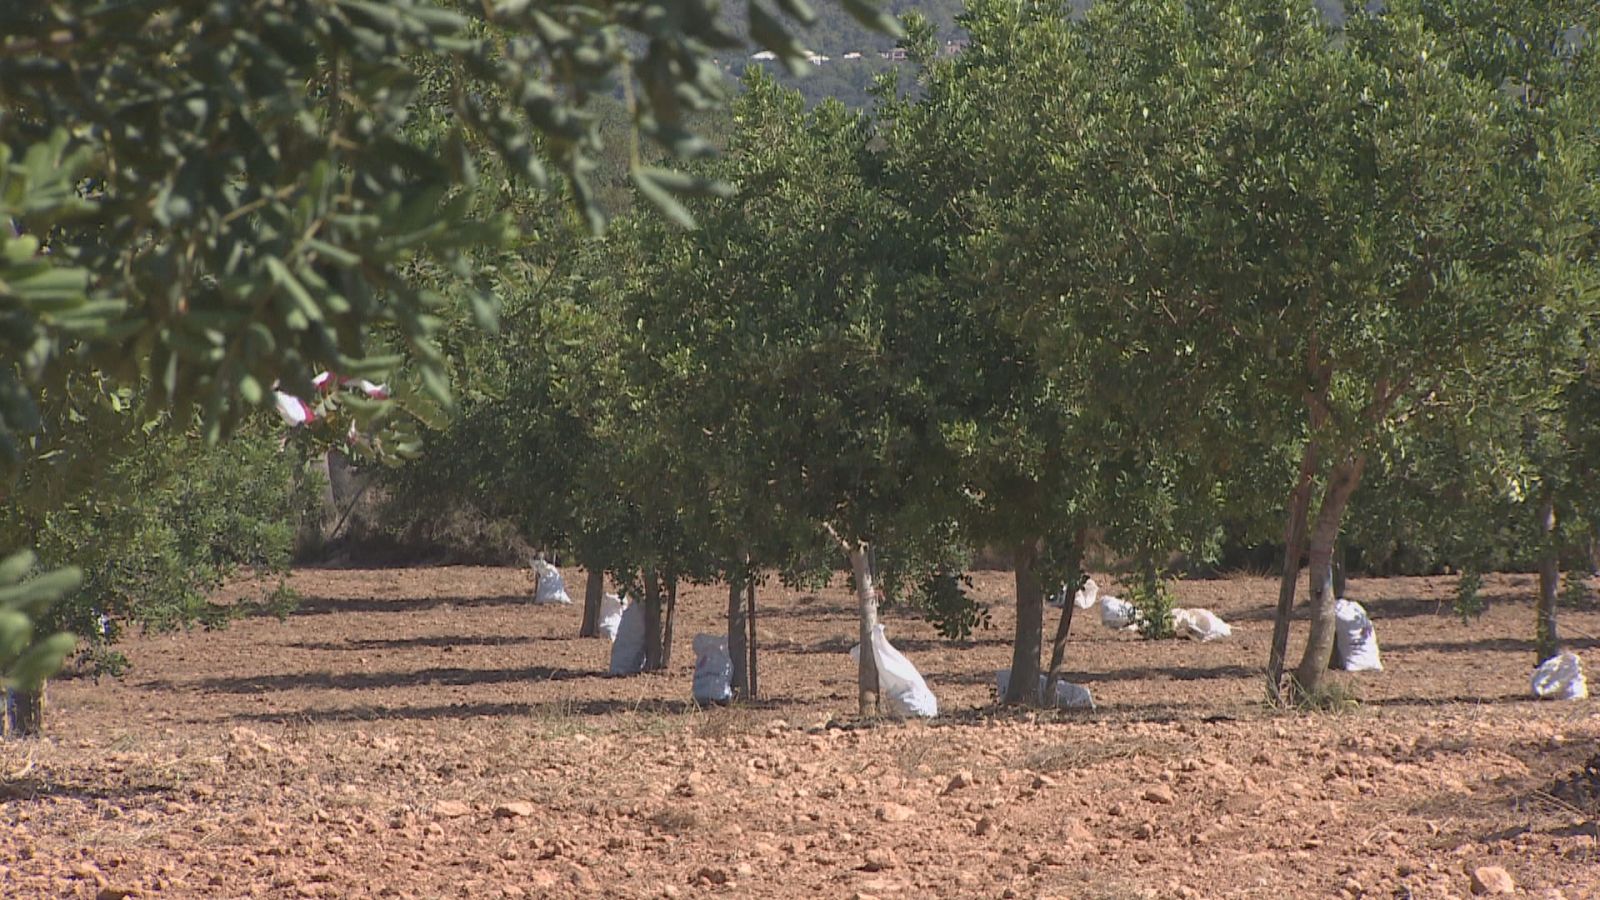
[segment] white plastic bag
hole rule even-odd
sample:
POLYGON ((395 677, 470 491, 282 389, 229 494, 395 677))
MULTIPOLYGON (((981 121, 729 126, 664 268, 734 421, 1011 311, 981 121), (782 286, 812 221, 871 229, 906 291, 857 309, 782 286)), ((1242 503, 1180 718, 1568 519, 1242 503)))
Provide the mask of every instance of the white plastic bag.
POLYGON ((1105 596, 1100 599, 1102 624, 1108 628, 1119 630, 1133 626, 1137 617, 1137 610, 1131 602, 1112 596, 1105 596))
POLYGON ((1547 660, 1535 670, 1532 680, 1532 691, 1535 697, 1543 699, 1580 700, 1589 697, 1580 657, 1571 652, 1564 652, 1547 660))
MULTIPOLYGON (((873 650, 879 681, 880 694, 885 708, 892 717, 935 717, 938 711, 937 700, 914 665, 889 643, 884 633, 884 625, 875 626, 872 637, 873 650)), ((850 650, 851 659, 859 664, 861 648, 859 643, 850 650)))
POLYGON ((641 604, 633 603, 628 605, 621 615, 615 638, 612 645, 609 672, 613 675, 633 675, 643 671, 646 659, 645 649, 646 639, 644 613, 641 604))
POLYGON ((599 632, 609 640, 615 642, 617 638, 619 628, 625 611, 629 605, 627 599, 616 594, 607 593, 603 595, 599 608, 597 627, 599 632))
MULTIPOLYGON (((1073 595, 1073 602, 1078 609, 1085 610, 1094 606, 1099 597, 1099 587, 1092 577, 1087 579, 1085 584, 1073 595)), ((1051 606, 1059 608, 1065 606, 1067 595, 1067 587, 1063 586, 1060 590, 1050 597, 1048 601, 1051 606)))
POLYGON ((1231 626, 1211 611, 1199 608, 1195 609, 1173 608, 1172 613, 1175 632, 1179 635, 1203 642, 1207 642, 1231 636, 1231 626))
POLYGON ((1380 649, 1370 617, 1360 603, 1340 598, 1335 605, 1336 628, 1335 635, 1335 667, 1348 671, 1382 671, 1380 649))
MULTIPOLYGON (((1053 708, 1058 709, 1094 709, 1094 704, 1090 690, 1086 687, 1061 680, 1057 680, 1053 708)), ((1009 688, 1011 673, 1011 669, 1002 669, 996 671, 996 679, 999 697, 1003 698, 1009 688)), ((1048 680, 1048 675, 1040 675, 1038 683, 1036 697, 1041 706, 1048 680)))
POLYGON ((1099 598, 1099 586, 1092 577, 1087 579, 1084 585, 1076 593, 1074 599, 1075 606, 1081 610, 1086 610, 1094 606, 1099 598))
POLYGON ((537 585, 534 604, 556 604, 569 605, 573 602, 564 589, 564 581, 558 568, 543 559, 533 558, 531 565, 537 578, 537 585))
POLYGON ((695 701, 701 704, 726 703, 731 700, 732 661, 728 651, 726 636, 702 633, 694 637, 692 644, 697 659, 692 684, 692 694, 695 701))

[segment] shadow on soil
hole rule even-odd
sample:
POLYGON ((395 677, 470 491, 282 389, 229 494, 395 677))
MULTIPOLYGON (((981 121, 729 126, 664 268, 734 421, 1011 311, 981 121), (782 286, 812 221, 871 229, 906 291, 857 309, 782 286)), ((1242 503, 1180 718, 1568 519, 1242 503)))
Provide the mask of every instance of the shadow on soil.
POLYGON ((336 673, 322 672, 210 678, 184 682, 154 681, 144 683, 141 687, 154 690, 193 689, 208 692, 258 694, 297 690, 365 690, 400 687, 457 686, 567 680, 600 676, 595 672, 535 666, 502 669, 433 668, 409 672, 336 673))
MULTIPOLYGON (((279 723, 287 725, 310 723, 398 721, 460 720, 478 718, 531 718, 548 721, 580 717, 612 717, 631 713, 658 716, 681 716, 703 709, 693 701, 631 700, 593 700, 577 702, 532 703, 468 703, 425 706, 395 706, 367 705, 311 709, 302 711, 235 715, 233 720, 279 723)), ((765 710, 781 709, 791 704, 781 700, 767 699, 754 707, 765 710)))
MULTIPOLYGON (((459 596, 424 597, 410 597, 391 599, 364 597, 304 596, 289 613, 289 617, 346 613, 400 613, 417 612, 445 608, 482 608, 508 606, 536 607, 530 596, 526 594, 471 597, 459 596)), ((272 615, 264 611, 259 615, 272 615)))
MULTIPOLYGON (((1536 648, 1533 639, 1499 638, 1483 638, 1476 640, 1448 641, 1427 641, 1408 643, 1382 644, 1384 650, 1432 651, 1443 652, 1514 652, 1526 654, 1530 660, 1530 673, 1533 667, 1531 661, 1536 648)), ((1560 641, 1562 648, 1568 650, 1586 650, 1600 647, 1600 639, 1590 638, 1577 638, 1560 641)))
POLYGON ((35 800, 43 798, 67 798, 114 802, 124 809, 136 809, 140 800, 169 798, 177 794, 174 786, 153 784, 119 786, 113 787, 65 782, 55 782, 25 777, 20 779, 0 781, 0 802, 15 800, 35 800))
POLYGON ((512 646, 543 641, 564 641, 566 637, 544 636, 440 635, 405 638, 383 639, 347 639, 335 642, 298 641, 287 644, 290 648, 320 651, 349 651, 423 648, 490 647, 512 646))

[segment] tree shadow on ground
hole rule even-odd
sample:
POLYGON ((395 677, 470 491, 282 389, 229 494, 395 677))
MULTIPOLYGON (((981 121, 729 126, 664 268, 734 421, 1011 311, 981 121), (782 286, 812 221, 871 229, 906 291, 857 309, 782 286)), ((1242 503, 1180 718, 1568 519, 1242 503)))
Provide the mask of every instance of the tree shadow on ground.
POLYGON ((1534 704, 1552 701, 1541 701, 1529 694, 1519 693, 1504 693, 1496 695, 1457 695, 1442 697, 1389 697, 1361 700, 1359 705, 1377 707, 1426 707, 1456 705, 1478 706, 1511 704, 1515 705, 1534 704))
MULTIPOLYGON (((542 703, 504 702, 461 703, 423 706, 391 706, 367 704, 347 707, 328 707, 296 711, 232 715, 232 720, 277 723, 288 725, 313 723, 352 722, 461 720, 479 718, 529 718, 552 722, 573 718, 594 718, 638 714, 654 716, 682 716, 704 709, 692 700, 630 700, 617 699, 542 703)), ((753 707, 762 710, 779 710, 794 704, 780 698, 766 698, 753 707)))
MULTIPOLYGON (((1399 642, 1391 644, 1381 644, 1384 650, 1456 652, 1517 652, 1527 654, 1531 660, 1536 644, 1532 639, 1506 638, 1502 637, 1491 638, 1487 637, 1475 640, 1399 642)), ((1600 647, 1600 638, 1576 638, 1559 641, 1563 650, 1586 650, 1600 647)))
MULTIPOLYGON (((288 614, 289 617, 350 613, 410 613, 445 608, 482 608, 508 606, 538 607, 532 600, 531 594, 468 597, 460 596, 383 598, 365 597, 317 596, 302 597, 288 614)), ((262 610, 254 614, 260 616, 274 615, 270 610, 262 610)))
POLYGON ((401 687, 460 686, 566 680, 603 677, 599 671, 579 671, 553 667, 533 666, 501 669, 433 668, 411 671, 371 672, 331 672, 327 671, 221 677, 178 682, 161 680, 142 683, 141 687, 154 690, 188 689, 209 692, 244 694, 260 694, 294 690, 366 690, 401 687))
POLYGON ((54 781, 42 778, 25 777, 21 778, 0 780, 0 803, 16 800, 30 801, 46 798, 67 798, 83 800, 111 802, 126 810, 138 808, 140 801, 171 798, 178 793, 176 786, 157 784, 134 784, 115 786, 54 781))
POLYGON ((347 638, 341 641, 296 641, 285 645, 295 649, 322 651, 350 651, 425 648, 475 647, 498 647, 519 645, 545 641, 560 641, 568 638, 552 636, 447 635, 435 635, 406 638, 378 639, 365 639, 347 638))

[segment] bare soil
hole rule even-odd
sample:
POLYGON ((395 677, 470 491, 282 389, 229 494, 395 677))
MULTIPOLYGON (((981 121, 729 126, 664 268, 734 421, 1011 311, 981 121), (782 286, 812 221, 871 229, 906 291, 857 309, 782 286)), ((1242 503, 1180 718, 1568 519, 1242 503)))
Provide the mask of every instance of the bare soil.
MULTIPOLYGON (((726 590, 717 585, 685 589, 670 672, 607 678, 608 642, 576 638, 581 609, 530 605, 531 578, 519 569, 454 568, 296 571, 291 583, 306 599, 289 619, 247 618, 224 631, 138 636, 124 646, 134 668, 122 681, 66 679, 51 686, 48 739, 0 745, 0 897, 1061 897, 1466 897, 1479 867, 1503 867, 1521 897, 1600 897, 1599 770, 1582 773, 1600 749, 1600 706, 1530 700, 1533 576, 1487 578, 1488 613, 1465 625, 1449 611, 1454 579, 1352 580, 1348 592, 1374 615, 1386 671, 1337 677, 1357 703, 1342 713, 1279 713, 1261 703, 1276 581, 1247 577, 1179 584, 1180 602, 1215 609, 1235 626, 1232 640, 1148 642, 1100 627, 1097 611, 1081 614, 1068 650, 1069 677, 1095 691, 1096 712, 1024 714, 992 708, 994 670, 1009 666, 1010 575, 976 573, 978 596, 993 604, 995 628, 951 644, 906 610, 886 613, 889 636, 927 676, 944 713, 935 722, 869 723, 854 719, 853 603, 842 580, 815 594, 768 588, 761 593, 761 703, 702 711, 689 702, 693 633, 720 630, 726 590)), ((1562 611, 1565 643, 1600 665, 1600 608, 1562 611)), ((566 571, 569 593, 581 595, 582 573, 566 571)))

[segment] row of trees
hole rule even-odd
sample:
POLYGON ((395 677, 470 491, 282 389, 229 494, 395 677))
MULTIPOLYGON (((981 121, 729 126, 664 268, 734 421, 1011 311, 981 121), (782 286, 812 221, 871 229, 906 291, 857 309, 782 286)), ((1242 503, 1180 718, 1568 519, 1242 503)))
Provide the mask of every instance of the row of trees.
MULTIPOLYGON (((1322 694, 1331 653, 1335 543, 1347 524, 1369 546, 1425 538, 1460 566, 1491 565, 1509 527, 1547 571, 1540 603, 1539 657, 1554 653, 1555 569, 1560 552, 1593 533, 1594 424, 1600 88, 1594 5, 1551 0, 1508 11, 1468 0, 1396 2, 1333 27, 1310 3, 1123 0, 1073 16, 1069 4, 976 1, 962 22, 973 42, 958 59, 936 59, 931 29, 913 25, 908 45, 921 65, 915 86, 885 81, 871 116, 827 102, 813 109, 757 71, 747 77, 723 156, 694 170, 738 193, 688 204, 693 231, 648 217, 621 220, 603 242, 529 252, 527 273, 501 282, 509 327, 463 357, 482 388, 428 452, 431 462, 393 482, 401 496, 439 495, 517 519, 540 544, 571 546, 584 567, 640 589, 660 644, 678 578, 727 581, 731 634, 745 634, 737 598, 765 570, 804 580, 848 554, 860 598, 863 641, 875 618, 875 576, 931 605, 955 629, 973 618, 949 580, 976 547, 999 547, 1015 564, 1018 616, 1010 702, 1030 702, 1044 648, 1044 587, 1078 582, 1090 533, 1132 561, 1136 594, 1156 599, 1172 552, 1205 558, 1230 531, 1281 544, 1283 577, 1268 688, 1313 700, 1322 694), (1288 629, 1302 559, 1311 567, 1310 638, 1287 682, 1288 629)), ((872 712, 876 679, 863 659, 861 711, 872 712)), ((1050 669, 1059 669, 1069 620, 1057 627, 1050 669)))
MULTIPOLYGON (((0 509, 0 689, 19 690, 22 731, 38 727, 40 684, 76 645, 70 633, 40 631, 54 602, 56 622, 72 624, 94 609, 139 620, 193 617, 193 593, 227 563, 261 561, 282 519, 255 489, 290 480, 256 445, 224 453, 210 449, 271 407, 275 385, 308 397, 319 369, 393 382, 392 401, 337 400, 367 456, 393 462, 417 452, 418 423, 437 423, 452 398, 441 334, 447 310, 467 309, 478 327, 493 328, 498 308, 482 274, 521 231, 601 226, 607 203, 591 177, 604 148, 593 98, 626 95, 627 178, 657 204, 678 210, 679 197, 716 187, 654 167, 638 147, 659 147, 656 157, 705 155, 711 146, 685 126, 691 113, 724 101, 727 88, 710 59, 741 42, 712 0, 647 0, 641 3, 465 4, 441 0, 193 0, 92 6, 51 0, 0 6, 0 509), (171 521, 173 510, 237 508, 242 501, 262 515, 187 523, 171 521), (480 178, 488 170, 517 202, 484 204, 480 178), (183 476, 216 481, 183 499, 183 476), (120 597, 114 583, 138 586, 120 597)), ((790 29, 815 16, 805 4, 789 4, 781 16, 751 2, 744 17, 751 40, 792 61, 801 55, 790 29)), ((891 20, 865 0, 840 0, 850 14, 871 27, 893 30, 891 20)))

